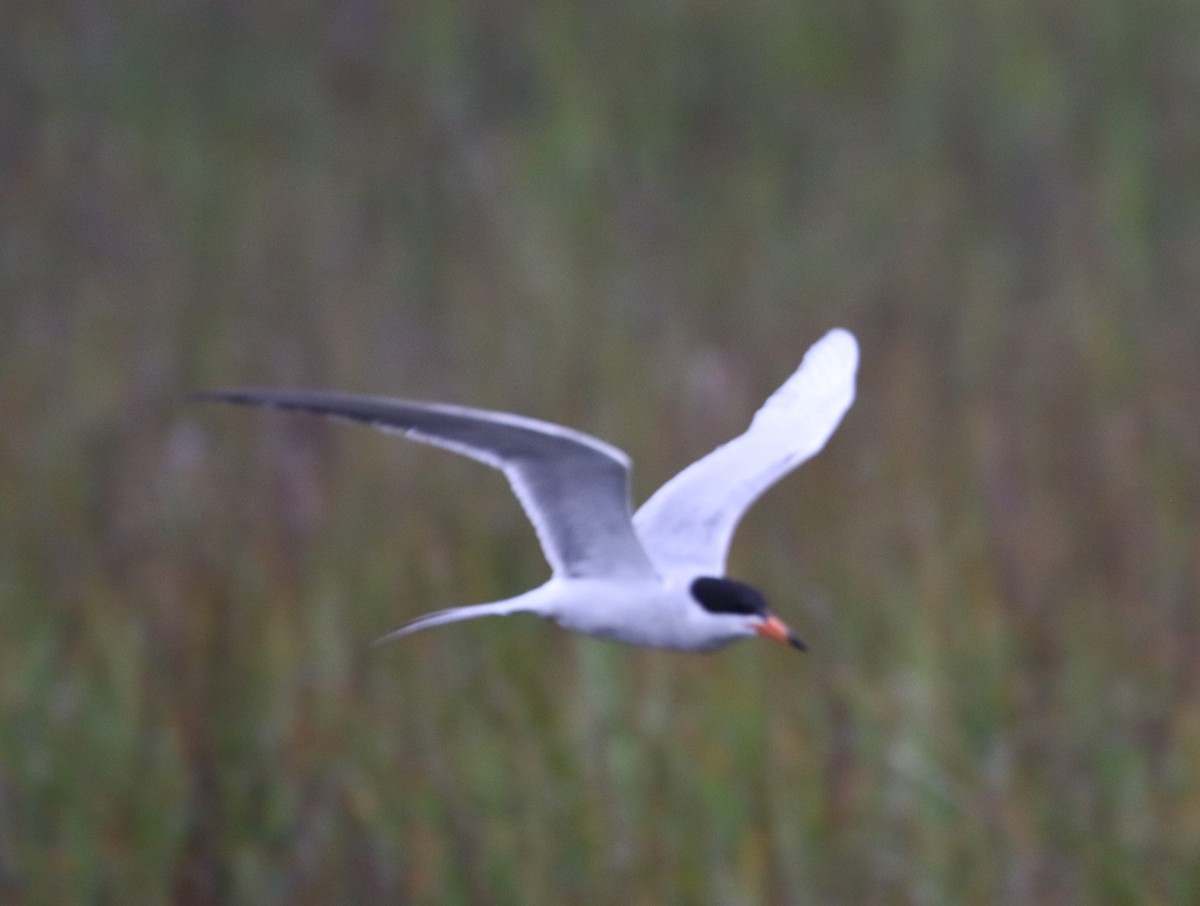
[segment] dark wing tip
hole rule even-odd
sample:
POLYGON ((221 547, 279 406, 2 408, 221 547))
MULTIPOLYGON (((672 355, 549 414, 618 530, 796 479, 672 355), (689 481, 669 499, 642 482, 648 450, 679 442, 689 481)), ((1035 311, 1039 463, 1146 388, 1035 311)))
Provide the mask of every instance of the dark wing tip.
POLYGON ((203 390, 188 393, 186 399, 191 402, 222 402, 240 404, 260 404, 266 401, 253 391, 239 390, 203 390))
POLYGON ((330 412, 328 405, 321 405, 323 394, 313 391, 279 390, 271 389, 245 388, 234 389, 207 390, 190 393, 187 398, 194 402, 212 402, 259 406, 315 412, 321 414, 338 414, 330 412))

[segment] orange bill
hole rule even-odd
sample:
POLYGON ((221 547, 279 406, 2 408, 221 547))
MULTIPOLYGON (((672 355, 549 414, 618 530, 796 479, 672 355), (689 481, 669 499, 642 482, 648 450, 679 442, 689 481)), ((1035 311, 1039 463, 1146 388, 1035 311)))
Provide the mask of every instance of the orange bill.
POLYGON ((803 641, 790 630, 788 626, 777 617, 770 615, 761 622, 755 625, 755 632, 760 635, 789 645, 802 651, 806 651, 807 647, 803 641))

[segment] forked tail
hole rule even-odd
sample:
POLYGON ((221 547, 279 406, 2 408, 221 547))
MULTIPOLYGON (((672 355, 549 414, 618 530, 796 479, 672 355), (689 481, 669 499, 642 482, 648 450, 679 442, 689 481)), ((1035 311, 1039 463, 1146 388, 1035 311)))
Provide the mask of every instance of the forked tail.
POLYGON ((542 609, 538 605, 537 600, 533 598, 533 591, 513 598, 487 603, 454 607, 426 614, 375 640, 372 644, 378 646, 416 632, 444 624, 490 616, 503 616, 520 612, 541 613, 542 609))

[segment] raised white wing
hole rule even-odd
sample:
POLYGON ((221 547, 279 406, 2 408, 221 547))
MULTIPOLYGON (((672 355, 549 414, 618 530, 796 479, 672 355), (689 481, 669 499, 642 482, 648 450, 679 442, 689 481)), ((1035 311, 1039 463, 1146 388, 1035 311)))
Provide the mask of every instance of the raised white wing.
POLYGON ((820 451, 853 401, 859 354, 856 339, 845 329, 833 329, 808 350, 796 372, 760 407, 746 431, 675 475, 644 503, 634 516, 634 528, 656 566, 663 572, 722 576, 733 533, 744 512, 766 490, 787 473, 820 451))
POLYGON ((202 399, 304 411, 366 423, 376 428, 460 453, 503 471, 533 525, 554 575, 573 577, 655 576, 655 571, 632 527, 629 497, 629 459, 621 450, 583 433, 559 425, 510 414, 447 405, 313 391, 248 389, 201 393, 202 399))

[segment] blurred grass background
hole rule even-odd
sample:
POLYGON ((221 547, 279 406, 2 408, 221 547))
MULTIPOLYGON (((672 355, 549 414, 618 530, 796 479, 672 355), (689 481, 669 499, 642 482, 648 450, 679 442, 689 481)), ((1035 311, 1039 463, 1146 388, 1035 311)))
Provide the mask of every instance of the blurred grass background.
POLYGON ((173 0, 164 4, 12 3, 0 10, 0 903, 1183 903, 1200 901, 1200 11, 1192 0, 607 3, 336 0, 282 4, 173 0), (634 457, 636 499, 737 430, 828 327, 853 329, 865 350, 858 402, 825 453, 759 503, 739 533, 731 561, 812 644, 809 656, 751 642, 705 658, 635 650, 568 636, 535 620, 484 620, 369 650, 369 640, 427 609, 518 593, 547 573, 532 533, 500 477, 472 463, 317 419, 200 407, 185 398, 194 389, 253 383, 376 392, 502 408, 570 424, 620 445, 634 457))

